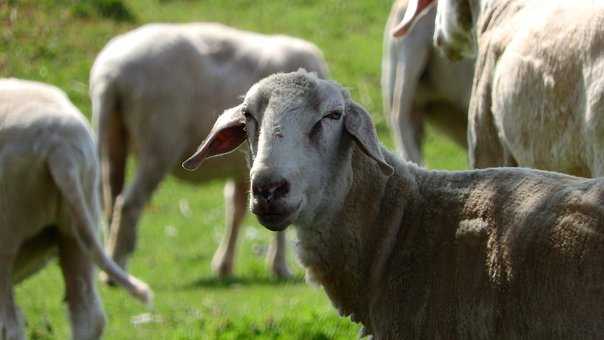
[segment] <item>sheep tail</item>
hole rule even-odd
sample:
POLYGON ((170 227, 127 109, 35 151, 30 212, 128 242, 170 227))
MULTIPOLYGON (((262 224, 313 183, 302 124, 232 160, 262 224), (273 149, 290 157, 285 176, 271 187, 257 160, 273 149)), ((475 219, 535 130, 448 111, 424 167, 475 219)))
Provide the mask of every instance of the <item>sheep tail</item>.
POLYGON ((81 246, 97 266, 107 274, 112 280, 126 289, 134 297, 147 304, 151 303, 153 294, 146 283, 128 274, 107 256, 95 232, 95 225, 101 221, 95 221, 91 213, 91 207, 86 204, 90 200, 86 200, 80 175, 81 167, 73 158, 74 151, 65 147, 59 147, 48 157, 48 164, 51 176, 63 197, 65 203, 72 218, 71 230, 81 246))

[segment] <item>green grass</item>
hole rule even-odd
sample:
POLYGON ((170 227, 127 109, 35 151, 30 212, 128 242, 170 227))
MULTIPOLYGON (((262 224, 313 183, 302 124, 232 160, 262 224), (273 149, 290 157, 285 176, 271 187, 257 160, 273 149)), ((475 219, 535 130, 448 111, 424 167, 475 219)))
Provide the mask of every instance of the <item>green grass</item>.
MULTIPOLYGON (((156 294, 155 306, 149 309, 137 303, 121 290, 100 286, 108 322, 105 339, 348 339, 357 336, 358 326, 338 316, 321 290, 304 283, 302 270, 296 262, 290 246, 290 264, 295 270, 295 279, 285 282, 272 280, 265 266, 263 257, 272 235, 250 217, 246 219, 236 263, 236 277, 226 282, 217 281, 209 270, 209 262, 223 232, 222 181, 196 188, 168 178, 146 209, 140 225, 139 248, 129 268, 133 273, 151 284, 156 294), (189 205, 191 215, 181 213, 180 205, 189 205), (149 322, 137 323, 133 321, 146 318, 149 322)), ((100 11, 96 3, 112 3, 116 1, 90 0, 84 5, 74 0, 0 0, 0 75, 44 81, 62 87, 87 117, 90 111, 87 89, 88 73, 96 55, 111 37, 146 22, 220 21, 237 27, 268 33, 283 33, 299 36, 314 42, 323 50, 330 67, 331 76, 349 89, 354 97, 372 112, 381 138, 388 147, 393 145, 381 112, 381 98, 379 85, 382 31, 392 1, 299 0, 279 1, 257 0, 124 0, 125 7, 116 9, 133 15, 126 21, 100 11), (79 6, 85 6, 84 16, 79 6)), ((32 339, 66 339, 69 331, 62 291, 62 278, 56 264, 52 265, 17 288, 17 299, 28 320, 28 333, 32 339)), ((465 169, 465 152, 429 128, 426 149, 427 166, 435 168, 465 169)))

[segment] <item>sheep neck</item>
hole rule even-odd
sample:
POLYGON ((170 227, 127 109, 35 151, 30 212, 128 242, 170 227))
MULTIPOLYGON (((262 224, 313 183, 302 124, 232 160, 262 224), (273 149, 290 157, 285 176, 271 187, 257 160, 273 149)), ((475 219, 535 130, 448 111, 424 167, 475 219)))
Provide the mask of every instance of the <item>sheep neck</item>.
MULTIPOLYGON (((372 304, 373 290, 378 289, 377 284, 384 275, 383 269, 396 244, 401 223, 405 196, 401 194, 401 190, 413 190, 415 186, 405 167, 398 167, 397 172, 391 177, 384 176, 378 166, 363 153, 357 150, 352 155, 349 169, 352 180, 339 209, 327 219, 312 226, 298 226, 299 248, 299 258, 307 270, 307 279, 323 286, 330 299, 341 315, 350 316, 353 321, 360 322, 368 328, 370 324, 370 308, 372 304), (390 190, 391 186, 398 189, 390 190)), ((387 154, 389 164, 394 159, 393 155, 387 154)))

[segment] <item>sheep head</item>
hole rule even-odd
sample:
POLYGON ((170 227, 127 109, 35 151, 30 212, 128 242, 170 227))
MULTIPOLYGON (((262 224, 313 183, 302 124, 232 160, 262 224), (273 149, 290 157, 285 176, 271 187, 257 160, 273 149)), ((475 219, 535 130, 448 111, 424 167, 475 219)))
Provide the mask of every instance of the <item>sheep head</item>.
POLYGON ((242 104, 226 111, 218 120, 209 135, 195 154, 182 165, 192 170, 206 158, 233 150, 247 138, 249 145, 249 157, 251 185, 251 210, 269 230, 284 230, 288 225, 303 221, 311 222, 349 190, 351 162, 354 143, 388 175, 392 173, 392 168, 385 162, 375 130, 368 113, 359 105, 353 102, 347 92, 334 82, 319 79, 313 74, 302 70, 292 73, 273 75, 255 84, 247 93, 242 104))

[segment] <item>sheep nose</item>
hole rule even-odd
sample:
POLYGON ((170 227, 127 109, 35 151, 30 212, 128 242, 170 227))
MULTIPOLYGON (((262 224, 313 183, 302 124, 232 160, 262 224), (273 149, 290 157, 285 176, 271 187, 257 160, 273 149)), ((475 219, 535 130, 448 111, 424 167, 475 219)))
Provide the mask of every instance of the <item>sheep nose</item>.
POLYGON ((284 179, 273 181, 254 181, 252 184, 252 193, 255 199, 261 199, 267 202, 267 203, 281 198, 288 194, 290 186, 288 181, 284 179))

